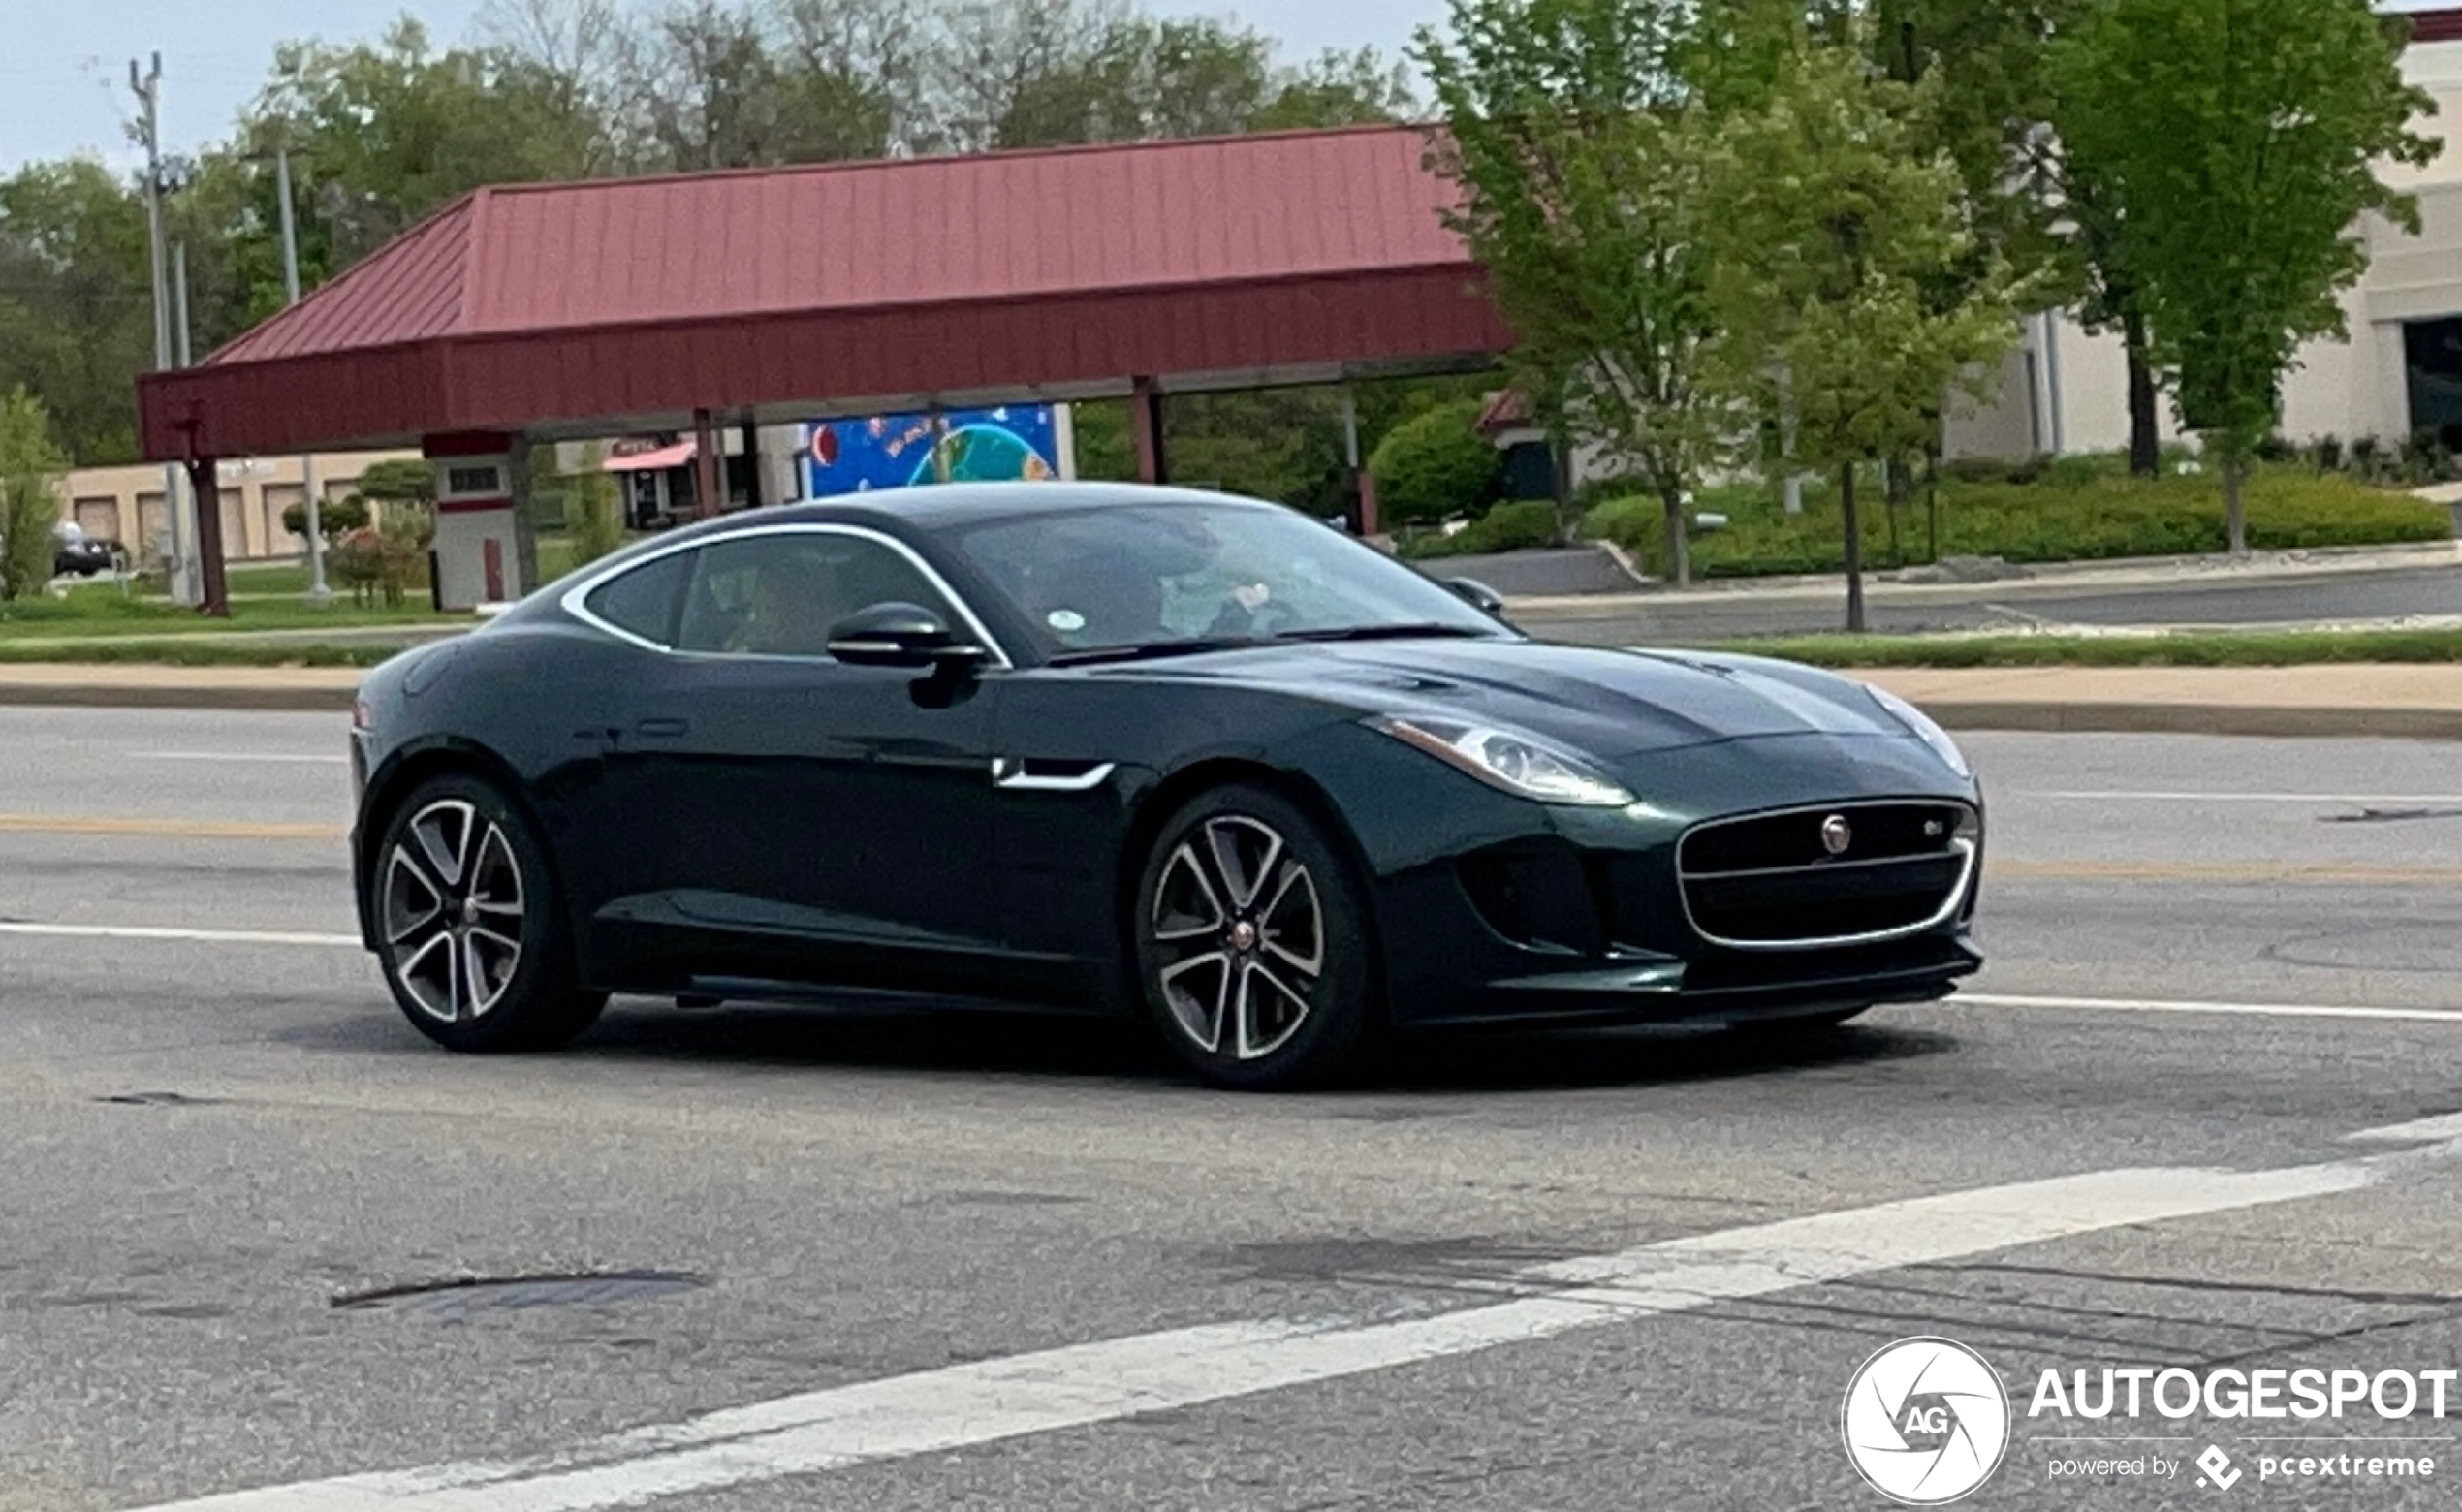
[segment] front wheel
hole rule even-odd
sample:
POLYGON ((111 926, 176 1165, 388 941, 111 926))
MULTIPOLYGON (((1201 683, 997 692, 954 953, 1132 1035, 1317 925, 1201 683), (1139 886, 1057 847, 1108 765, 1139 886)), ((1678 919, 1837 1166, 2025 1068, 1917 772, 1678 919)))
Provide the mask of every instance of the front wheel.
POLYGON ((415 1028, 448 1049, 478 1053, 552 1049, 577 1038, 595 1022, 608 999, 576 987, 570 930, 564 923, 545 852, 526 820, 492 783, 475 776, 456 773, 421 784, 396 810, 382 834, 370 871, 381 968, 396 1003, 415 1028))
POLYGON ((1343 858, 1316 822, 1296 804, 1268 789, 1240 783, 1213 790, 1186 804, 1164 825, 1140 877, 1134 921, 1136 967, 1145 1000, 1167 1043, 1202 1079, 1217 1087, 1256 1090, 1286 1089, 1328 1082, 1355 1065, 1373 1040, 1377 977, 1364 901, 1343 858))

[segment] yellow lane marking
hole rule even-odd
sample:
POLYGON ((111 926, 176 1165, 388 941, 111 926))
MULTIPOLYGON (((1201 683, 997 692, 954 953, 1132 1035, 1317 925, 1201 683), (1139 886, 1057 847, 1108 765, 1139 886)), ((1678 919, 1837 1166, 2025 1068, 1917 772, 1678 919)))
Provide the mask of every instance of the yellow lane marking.
POLYGON ((348 826, 254 822, 28 814, 0 814, 0 833, 12 833, 187 838, 333 841, 348 838, 348 826))

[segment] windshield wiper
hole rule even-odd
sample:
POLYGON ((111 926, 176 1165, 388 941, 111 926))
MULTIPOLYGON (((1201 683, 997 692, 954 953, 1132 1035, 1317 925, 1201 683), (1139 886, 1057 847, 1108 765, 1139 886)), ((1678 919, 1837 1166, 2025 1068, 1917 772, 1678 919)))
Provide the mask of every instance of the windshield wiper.
POLYGON ((1179 639, 1096 647, 1056 653, 1047 659, 1047 665, 1066 666, 1151 659, 1251 647, 1273 644, 1270 637, 1243 636, 1179 639))
POLYGON ((1487 628, 1436 622, 1369 625, 1331 629, 1297 630, 1278 633, 1273 639, 1278 641, 1335 642, 1419 638, 1494 638, 1498 632, 1487 628))

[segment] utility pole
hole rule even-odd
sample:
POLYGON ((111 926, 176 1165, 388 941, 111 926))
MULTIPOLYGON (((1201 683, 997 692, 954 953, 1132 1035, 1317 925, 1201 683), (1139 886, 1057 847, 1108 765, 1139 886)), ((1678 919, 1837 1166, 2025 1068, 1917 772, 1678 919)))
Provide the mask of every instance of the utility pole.
POLYGON ((173 243, 177 365, 182 368, 192 365, 191 322, 189 316, 189 291, 184 238, 173 243))
MULTIPOLYGON (((130 86, 142 104, 141 129, 146 153, 146 194, 154 323, 156 370, 168 369, 173 363, 171 302, 166 285, 167 276, 162 206, 163 187, 160 155, 159 103, 162 69, 159 51, 151 55, 150 70, 141 75, 137 60, 130 60, 130 86)), ((193 604, 197 596, 192 588, 181 475, 176 462, 164 463, 166 520, 171 539, 167 589, 174 603, 193 604)))
MULTIPOLYGON (((300 459, 304 513, 311 575, 308 596, 311 602, 324 603, 331 600, 321 531, 320 502, 312 454, 302 453, 300 459)), ((293 193, 287 146, 277 150, 276 162, 287 306, 297 303, 300 297, 293 193)))

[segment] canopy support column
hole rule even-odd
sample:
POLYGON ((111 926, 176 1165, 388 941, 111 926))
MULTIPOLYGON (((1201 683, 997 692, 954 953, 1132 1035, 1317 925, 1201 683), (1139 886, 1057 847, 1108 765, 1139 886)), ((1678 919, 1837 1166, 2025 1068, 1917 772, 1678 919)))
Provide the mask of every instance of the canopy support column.
POLYGON ((208 615, 227 618, 230 613, 219 493, 217 458, 192 457, 185 461, 196 511, 196 541, 201 580, 200 612, 208 615))
POLYGON ((718 437, 711 411, 704 407, 694 410, 696 456, 697 518, 710 518, 722 512, 724 504, 722 460, 718 454, 718 437))
POLYGON ((1132 380, 1132 426, 1140 480, 1148 484, 1159 485, 1168 482, 1167 458, 1165 453, 1161 394, 1152 378, 1139 377, 1132 380))

